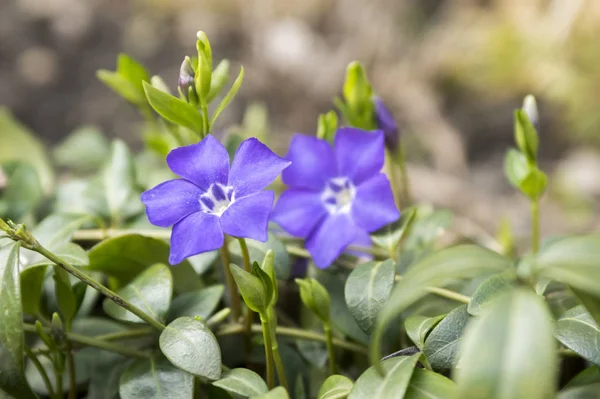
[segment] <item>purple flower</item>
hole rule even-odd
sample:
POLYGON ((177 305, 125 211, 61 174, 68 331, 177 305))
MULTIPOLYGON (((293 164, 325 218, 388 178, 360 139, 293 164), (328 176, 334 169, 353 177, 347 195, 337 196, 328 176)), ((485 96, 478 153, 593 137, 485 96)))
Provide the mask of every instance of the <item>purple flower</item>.
POLYGON ((272 219, 290 234, 306 239, 306 248, 311 254, 316 265, 322 268, 329 266, 351 242, 370 246, 370 233, 398 219, 400 215, 396 207, 388 179, 380 171, 384 163, 384 133, 379 130, 370 132, 355 128, 341 128, 336 132, 334 149, 327 141, 304 135, 295 135, 292 139, 287 157, 293 164, 282 173, 282 179, 289 187, 280 197, 272 213, 272 219))
POLYGON ((147 216, 152 224, 163 227, 173 226, 169 262, 174 265, 191 256, 219 248, 224 244, 224 234, 264 241, 268 238, 267 231, 268 221, 274 198, 273 192, 263 191, 290 162, 276 155, 267 147, 255 138, 244 140, 237 150, 231 168, 227 151, 213 136, 209 135, 199 143, 174 149, 167 156, 166 161, 171 170, 182 178, 167 181, 143 193, 141 198, 146 207, 147 216))
POLYGON ((375 106, 375 116, 377 127, 383 131, 385 136, 385 144, 390 151, 395 151, 398 149, 399 135, 399 131, 398 126, 392 114, 379 97, 375 97, 373 101, 375 106))

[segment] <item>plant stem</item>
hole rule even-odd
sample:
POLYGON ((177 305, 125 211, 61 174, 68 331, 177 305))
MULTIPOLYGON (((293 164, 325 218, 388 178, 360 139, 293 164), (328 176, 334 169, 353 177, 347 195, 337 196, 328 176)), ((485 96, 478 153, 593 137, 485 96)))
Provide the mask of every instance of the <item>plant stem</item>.
POLYGON ((539 228, 539 199, 531 200, 531 205, 532 241, 532 251, 534 255, 538 253, 539 249, 539 243, 540 239, 539 228))
POLYGON ((402 184, 402 188, 403 200, 405 204, 411 204, 412 200, 411 188, 410 183, 406 169, 406 162, 404 145, 402 140, 399 145, 397 157, 397 161, 400 171, 400 176, 402 184))
MULTIPOLYGON (((245 350, 246 360, 248 361, 251 355, 252 349, 251 329, 253 322, 253 317, 254 313, 248 308, 245 317, 245 350)), ((247 244, 244 238, 239 237, 238 240, 243 260, 244 268, 246 272, 251 273, 252 269, 251 261, 247 244)))
MULTIPOLYGON (((148 353, 126 347, 101 340, 96 337, 90 337, 74 333, 67 332, 66 337, 69 341, 83 345, 97 348, 131 357, 144 358, 149 358, 150 356, 148 353)), ((23 331, 37 333, 35 325, 23 323, 23 331)), ((50 332, 50 328, 44 328, 45 331, 50 332)))
POLYGON ((137 316, 156 329, 160 331, 164 330, 165 326, 137 307, 114 292, 79 270, 42 246, 36 242, 37 245, 27 246, 32 250, 39 253, 74 276, 110 299, 118 305, 124 308, 137 316))
POLYGON ((105 334, 93 337, 96 339, 103 341, 112 341, 125 339, 136 338, 146 336, 153 332, 155 330, 145 327, 141 327, 143 328, 132 329, 110 333, 105 334))
POLYGON ((53 387, 47 374, 45 370, 37 357, 27 345, 25 348, 25 353, 26 355, 34 365, 38 371, 41 377, 50 397, 53 398, 55 397, 55 393, 53 387))
POLYGON ((385 149, 385 166, 389 180, 394 199, 397 208, 401 210, 401 195, 402 195, 398 186, 398 181, 395 168, 393 161, 392 155, 389 150, 385 149))
MULTIPOLYGON (((55 376, 56 390, 57 398, 63 399, 62 398, 64 397, 63 388, 63 372, 65 371, 60 371, 60 373, 55 366, 55 376)), ((55 355, 60 357, 60 354, 55 355)))
POLYGON ((229 252, 227 246, 229 245, 226 238, 223 245, 220 249, 220 254, 227 287, 229 292, 231 303, 231 317, 232 321, 237 322, 241 315, 241 302, 238 294, 236 285, 230 270, 229 267, 230 263, 230 257, 229 252))
MULTIPOLYGON (((470 297, 456 292, 451 290, 435 287, 425 287, 425 290, 433 294, 466 304, 470 303, 470 297)), ((394 280, 399 281, 404 277, 400 275, 396 275, 394 280)))
POLYGON ((280 384, 289 392, 289 385, 287 379, 283 362, 278 348, 278 344, 276 339, 272 339, 272 349, 274 361, 276 369, 280 384))
MULTIPOLYGON (((279 335, 303 340, 316 341, 326 343, 327 339, 325 335, 313 331, 309 331, 290 327, 276 326, 276 334, 279 335)), ((368 355, 368 350, 366 347, 346 341, 341 339, 333 338, 332 342, 334 346, 361 354, 368 355)), ((221 336, 244 333, 244 326, 237 324, 223 325, 219 330, 216 331, 216 335, 221 336)), ((262 327, 257 324, 252 324, 252 334, 258 334, 262 333, 262 327)))
POLYGON ((271 333, 269 324, 268 319, 266 315, 260 315, 261 323, 264 342, 266 362, 266 379, 269 390, 274 388, 275 382, 274 378, 273 365, 273 357, 272 346, 271 333))
POLYGON ((330 375, 334 375, 337 374, 335 355, 334 349, 333 342, 331 327, 330 323, 324 323, 324 329, 326 338, 326 342, 329 360, 329 367, 330 375))
POLYGON ((205 100, 203 100, 201 105, 201 109, 203 120, 203 137, 204 137, 210 133, 210 128, 208 112, 208 105, 207 105, 205 100))
POLYGON ((70 340, 66 340, 66 349, 67 365, 69 373, 69 390, 68 399, 76 399, 77 392, 76 381, 76 371, 73 353, 72 344, 70 340))

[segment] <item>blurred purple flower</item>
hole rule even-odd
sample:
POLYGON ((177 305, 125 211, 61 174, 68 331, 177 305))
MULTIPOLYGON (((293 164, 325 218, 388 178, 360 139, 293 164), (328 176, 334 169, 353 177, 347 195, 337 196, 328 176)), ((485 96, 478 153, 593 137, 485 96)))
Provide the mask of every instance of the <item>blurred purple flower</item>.
POLYGON ((380 172, 384 163, 384 133, 379 130, 371 132, 355 128, 342 128, 337 131, 334 142, 335 150, 327 141, 304 135, 294 135, 286 158, 292 162, 291 166, 282 172, 282 179, 289 187, 280 197, 272 213, 272 219, 291 235, 306 239, 306 248, 311 254, 316 265, 321 268, 329 266, 344 250, 350 243, 357 243, 364 246, 371 244, 369 233, 374 231, 398 219, 400 214, 395 205, 389 182, 386 176, 380 172))
POLYGON ((386 147, 391 151, 395 151, 398 149, 399 139, 399 131, 397 123, 392 114, 379 97, 375 97, 373 101, 375 106, 375 116, 377 128, 384 132, 386 147))
POLYGON ((147 216, 152 224, 163 227, 173 226, 169 262, 174 265, 193 255, 220 248, 224 241, 224 233, 233 236, 266 241, 268 221, 274 198, 273 192, 263 191, 290 162, 274 154, 270 149, 255 138, 247 139, 239 145, 230 169, 230 161, 226 149, 213 136, 209 135, 199 143, 174 149, 167 156, 167 163, 171 170, 182 178, 167 181, 143 193, 141 198, 146 207, 147 216))

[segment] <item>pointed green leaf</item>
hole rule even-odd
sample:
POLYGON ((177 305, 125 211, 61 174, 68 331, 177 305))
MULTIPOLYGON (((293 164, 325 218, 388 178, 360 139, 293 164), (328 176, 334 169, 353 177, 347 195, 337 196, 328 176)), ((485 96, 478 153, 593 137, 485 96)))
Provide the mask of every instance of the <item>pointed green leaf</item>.
POLYGON ((539 140, 537 132, 535 128, 529 119, 525 111, 521 109, 517 109, 515 112, 515 140, 520 150, 526 155, 530 162, 534 163, 536 161, 539 143, 539 140))
POLYGON ((370 334, 375 325, 376 319, 380 311, 389 299, 394 281, 395 271, 396 266, 394 261, 390 259, 384 262, 368 262, 360 265, 353 270, 348 277, 345 287, 345 300, 351 313, 360 327, 368 334, 370 334))
POLYGON ((529 172, 530 167, 525 156, 520 152, 516 149, 512 148, 507 151, 505 156, 504 163, 504 171, 505 175, 511 184, 516 188, 520 188, 521 183, 526 177, 529 172))
POLYGON ((117 59, 117 72, 122 76, 128 80, 131 84, 135 86, 140 93, 143 93, 143 89, 142 82, 150 82, 150 76, 148 72, 144 66, 139 62, 126 54, 120 53, 117 59))
POLYGON ((416 368, 418 369, 415 369, 406 392, 404 399, 442 399, 455 398, 456 388, 455 384, 451 380, 444 376, 428 370, 416 368))
POLYGON ((226 96, 224 97, 219 105, 215 111, 210 121, 211 130, 214 123, 223 110, 224 110, 235 97, 242 83, 244 75, 244 69, 245 68, 241 67, 239 74, 226 96))
POLYGON ((207 103, 211 103, 220 93, 229 80, 229 60, 223 59, 212 72, 212 77, 211 81, 210 90, 208 94, 206 99, 207 103))
POLYGON ((40 302, 42 287, 46 273, 47 268, 46 264, 41 266, 33 267, 29 267, 23 270, 20 275, 21 295, 23 312, 32 315, 37 315, 40 310, 40 302))
MULTIPOLYGON (((291 269, 289 255, 283 243, 274 234, 269 233, 267 242, 262 242, 250 239, 246 239, 247 244, 251 260, 259 261, 264 259, 266 253, 271 249, 274 253, 274 264, 276 276, 281 280, 285 280, 290 277, 291 269)), ((232 263, 241 264, 242 260, 242 257, 239 244, 234 240, 232 240, 229 245, 229 249, 232 256, 232 263)), ((234 145, 233 152, 237 149, 240 143, 239 142, 234 145)))
POLYGON ((332 375, 325 380, 323 384, 320 388, 316 399, 343 399, 347 397, 350 393, 353 386, 353 382, 348 378, 344 376, 340 375, 332 375))
POLYGON ((433 317, 429 317, 418 315, 414 315, 416 316, 411 316, 406 319, 405 324, 406 333, 416 346, 420 349, 422 349, 426 339, 428 335, 431 331, 446 315, 441 315, 433 317))
MULTIPOLYGON (((164 322, 171 302, 172 290, 173 285, 171 273, 168 267, 162 264, 156 264, 146 270, 126 286, 117 292, 119 296, 141 309, 154 319, 160 322, 164 322)), ((107 298, 103 304, 104 311, 110 316, 118 320, 137 323, 145 323, 140 318, 114 302, 107 298)))
POLYGON ((331 306, 331 300, 328 291, 315 279, 297 279, 295 280, 300 289, 300 296, 303 303, 309 309, 324 323, 329 323, 331 314, 330 310, 331 306))
POLYGON ((230 269, 235 281, 246 304, 249 308, 255 312, 260 313, 266 312, 266 310, 270 303, 270 299, 261 279, 253 274, 247 272, 234 264, 230 264, 230 269))
POLYGON ((181 317, 170 323, 161 334, 159 340, 159 344, 162 352, 175 366, 196 376, 203 377, 209 380, 218 380, 221 376, 221 354, 219 346, 215 336, 205 323, 193 318, 187 317, 181 317))
POLYGON ((0 249, 0 370, 0 398, 5 395, 23 399, 36 398, 29 387, 24 375, 24 339, 22 323, 21 297, 19 275, 19 243, 7 245, 0 249))
POLYGON ((146 103, 146 99, 143 92, 140 92, 137 87, 133 84, 125 77, 116 72, 103 69, 96 71, 96 77, 112 90, 126 100, 136 105, 142 105, 146 103))
POLYGON ((67 330, 70 330, 71 323, 77 311, 77 298, 76 298, 71 285, 69 275, 66 271, 58 266, 55 266, 53 278, 55 282, 55 289, 57 302, 60 313, 67 327, 67 330))
POLYGON ((270 391, 269 392, 262 395, 256 396, 251 397, 250 399, 290 399, 288 392, 283 387, 279 386, 270 391))
POLYGON ((399 356, 383 361, 382 366, 386 376, 382 376, 375 367, 371 367, 364 372, 356 381, 347 399, 402 399, 407 389, 412 375, 421 353, 418 353, 409 357, 405 356, 399 356))
POLYGON ((119 391, 121 397, 129 399, 192 399, 194 396, 194 379, 192 375, 173 366, 165 358, 157 359, 152 358, 150 359, 139 359, 132 363, 121 375, 119 391))
POLYGON ((162 91, 145 82, 143 86, 148 101, 155 111, 166 120, 176 124, 190 129, 198 133, 202 132, 203 126, 203 120, 201 115, 195 107, 180 99, 162 91))
POLYGON ((463 331, 469 319, 469 315, 467 311, 467 306, 463 305, 455 309, 447 315, 444 319, 440 321, 430 333, 424 343, 423 350, 427 360, 434 370, 445 370, 450 369, 455 365, 459 351, 459 345, 462 338, 463 331))
POLYGON ((215 285, 195 291, 184 293, 174 298, 171 304, 168 315, 168 320, 171 321, 177 318, 185 316, 192 317, 199 317, 203 320, 207 320, 213 313, 216 309, 224 293, 224 285, 215 285))
POLYGON ((478 399, 482 398, 495 399, 521 398, 536 399, 544 399, 554 397, 557 372, 557 357, 551 316, 544 300, 529 289, 516 289, 499 297, 486 307, 480 316, 472 319, 466 329, 462 344, 459 364, 454 372, 454 379, 457 383, 458 393, 456 397, 467 399, 478 399))
POLYGON ((261 268, 259 264, 255 261, 252 267, 252 274, 260 279, 263 286, 266 294, 266 298, 268 305, 271 304, 274 296, 274 289, 272 280, 270 275, 261 268))
POLYGON ((498 296, 508 291, 514 287, 516 282, 516 275, 513 270, 511 270, 505 273, 500 273, 492 276, 483 281, 477 288, 471 297, 468 306, 468 311, 470 315, 477 316, 482 312, 482 308, 498 296))
POLYGON ((572 290, 575 295, 585 307, 590 314, 596 322, 596 323, 600 325, 600 298, 595 297, 578 290, 572 288, 572 290))
POLYGON ((555 336, 562 344, 575 352, 584 358, 600 366, 600 327, 584 307, 581 305, 567 311, 557 322, 555 336))
POLYGON ((523 193, 533 200, 539 199, 545 191, 547 186, 547 178, 546 174, 536 167, 532 167, 529 171, 525 177, 520 183, 518 187, 523 193))
POLYGON ((264 380, 256 373, 250 370, 242 368, 237 368, 224 372, 219 380, 213 382, 212 384, 223 389, 228 392, 236 395, 240 395, 246 397, 264 394, 268 392, 268 387, 264 380))
POLYGON ((374 243, 379 246, 386 249, 391 255, 395 255, 398 245, 411 229, 413 223, 416 219, 417 212, 417 208, 411 208, 403 211, 401 218, 397 221, 372 234, 371 238, 374 243))

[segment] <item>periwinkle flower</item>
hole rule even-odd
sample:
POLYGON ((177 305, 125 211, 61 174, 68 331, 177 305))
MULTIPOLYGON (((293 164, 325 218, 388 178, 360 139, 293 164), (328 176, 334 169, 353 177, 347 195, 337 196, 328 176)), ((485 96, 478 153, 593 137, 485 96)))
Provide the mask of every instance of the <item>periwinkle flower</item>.
POLYGON ((265 242, 269 236, 267 230, 269 216, 273 205, 274 195, 272 191, 263 191, 290 162, 274 154, 270 149, 255 138, 248 139, 241 143, 230 166, 229 156, 225 148, 213 136, 208 135, 199 143, 174 149, 167 156, 166 161, 171 170, 182 178, 167 181, 143 193, 141 198, 146 207, 147 216, 152 224, 162 227, 173 226, 169 262, 174 265, 191 256, 220 248, 224 242, 224 234, 238 237, 249 238, 265 242))
POLYGON ((273 210, 272 219, 291 235, 306 239, 306 247, 318 267, 323 268, 329 266, 344 250, 350 243, 370 244, 370 233, 398 219, 400 214, 396 207, 388 178, 381 172, 384 162, 384 134, 381 130, 369 131, 348 127, 338 129, 334 141, 334 149, 327 141, 304 135, 294 135, 286 158, 292 162, 291 166, 282 172, 282 179, 289 187, 281 196, 273 210))
POLYGON ((390 111, 379 97, 375 97, 373 101, 375 108, 375 121, 378 129, 382 130, 384 133, 386 147, 391 151, 395 151, 398 149, 399 139, 399 131, 397 123, 390 111))

